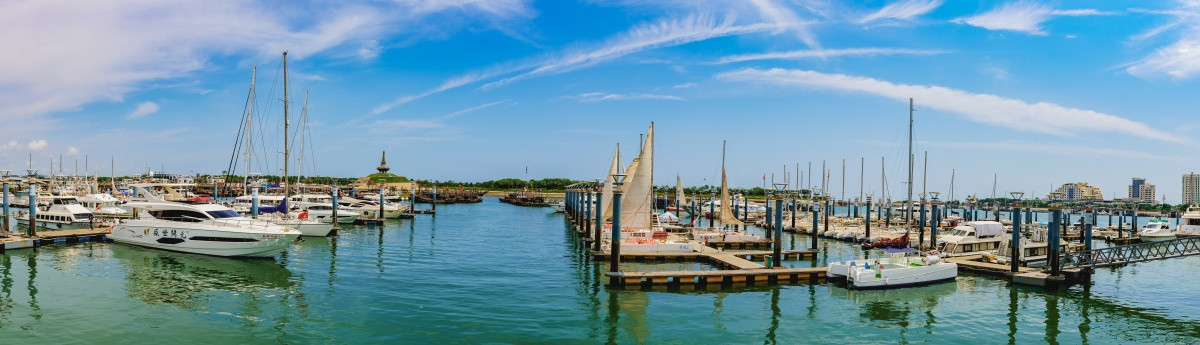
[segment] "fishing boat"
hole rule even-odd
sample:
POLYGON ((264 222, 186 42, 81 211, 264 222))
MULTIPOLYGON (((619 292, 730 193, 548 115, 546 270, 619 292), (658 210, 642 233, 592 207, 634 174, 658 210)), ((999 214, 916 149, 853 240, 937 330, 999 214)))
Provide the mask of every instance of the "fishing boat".
POLYGON ((219 204, 188 204, 162 201, 158 202, 131 202, 126 205, 134 210, 134 218, 122 219, 115 225, 109 238, 116 242, 173 251, 228 257, 273 257, 287 248, 301 233, 297 230, 262 221, 247 219, 230 209, 219 204))
POLYGON ((1143 241, 1162 241, 1177 239, 1177 232, 1170 229, 1170 226, 1167 220, 1157 219, 1155 220, 1150 220, 1145 226, 1141 227, 1138 236, 1143 241))
POLYGON ((858 265, 853 261, 848 268, 846 276, 848 284, 857 289, 882 289, 924 285, 953 280, 957 277, 957 264, 941 261, 938 255, 921 255, 921 251, 911 248, 888 248, 884 250, 889 256, 886 260, 878 259, 858 265))

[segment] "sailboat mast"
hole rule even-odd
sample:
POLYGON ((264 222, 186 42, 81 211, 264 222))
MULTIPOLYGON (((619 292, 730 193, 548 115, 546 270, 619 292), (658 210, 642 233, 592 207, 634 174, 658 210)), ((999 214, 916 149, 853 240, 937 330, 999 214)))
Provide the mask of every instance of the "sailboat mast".
POLYGON ((252 120, 255 97, 256 65, 252 67, 252 73, 251 84, 248 97, 249 101, 248 112, 246 120, 246 143, 244 168, 245 172, 243 184, 243 194, 246 195, 250 194, 249 187, 250 164, 251 150, 251 138, 252 120))
POLYGON ((283 171, 284 197, 286 200, 290 195, 290 185, 288 179, 288 171, 290 155, 288 143, 288 132, 289 128, 288 111, 288 105, 289 101, 288 94, 288 83, 287 62, 286 58, 287 52, 283 51, 283 92, 284 96, 283 103, 283 120, 284 156, 283 171))
POLYGON ((905 221, 908 225, 908 231, 912 231, 912 109, 912 98, 908 98, 908 207, 907 214, 905 214, 905 221))
POLYGON ((301 127, 298 131, 298 140, 300 144, 300 148, 297 157, 297 173, 296 177, 297 185, 301 184, 300 177, 302 174, 303 165, 304 145, 304 137, 307 125, 307 110, 308 90, 305 90, 304 101, 302 106, 301 127))

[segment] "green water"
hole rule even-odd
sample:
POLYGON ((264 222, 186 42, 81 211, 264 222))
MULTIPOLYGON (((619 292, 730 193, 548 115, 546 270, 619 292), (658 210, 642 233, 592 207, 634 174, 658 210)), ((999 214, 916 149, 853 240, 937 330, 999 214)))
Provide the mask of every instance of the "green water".
MULTIPOLYGON (((83 243, 9 252, 0 257, 0 344, 181 344, 540 343, 801 343, 1062 344, 1200 343, 1200 306, 1193 277, 1200 273, 1200 258, 1172 259, 1097 272, 1094 286, 1050 293, 1035 288, 1015 287, 991 277, 961 275, 957 281, 933 286, 886 291, 852 291, 833 285, 762 287, 689 292, 608 290, 601 284, 606 263, 592 263, 564 224, 563 217, 547 208, 514 207, 489 198, 479 205, 439 205, 436 218, 425 215, 411 221, 393 222, 383 229, 364 227, 346 229, 336 238, 305 240, 274 260, 236 260, 157 251, 113 243, 83 243)), ((818 264, 858 256, 858 250, 848 244, 822 240, 818 264)), ((708 269, 701 264, 629 264, 626 270, 708 269)), ((784 236, 785 248, 806 248, 809 238, 784 236)), ((812 261, 787 262, 800 268, 813 265, 812 261)))

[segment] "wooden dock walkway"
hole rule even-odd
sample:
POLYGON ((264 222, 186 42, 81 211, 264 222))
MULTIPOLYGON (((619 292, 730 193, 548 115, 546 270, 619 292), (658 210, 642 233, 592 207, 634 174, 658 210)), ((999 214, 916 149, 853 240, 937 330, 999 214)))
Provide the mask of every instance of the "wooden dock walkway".
POLYGON ((35 236, 30 237, 23 233, 14 233, 7 237, 0 238, 0 251, 16 249, 32 248, 43 245, 73 243, 95 241, 102 241, 107 239, 107 235, 111 233, 111 227, 64 230, 38 231, 35 236))
POLYGON ((708 287, 729 287, 737 285, 753 286, 758 285, 799 284, 818 284, 827 281, 825 266, 815 268, 767 268, 705 271, 626 272, 607 272, 606 274, 614 286, 623 288, 650 289, 656 286, 664 286, 668 288, 681 288, 686 287, 702 289, 708 287))

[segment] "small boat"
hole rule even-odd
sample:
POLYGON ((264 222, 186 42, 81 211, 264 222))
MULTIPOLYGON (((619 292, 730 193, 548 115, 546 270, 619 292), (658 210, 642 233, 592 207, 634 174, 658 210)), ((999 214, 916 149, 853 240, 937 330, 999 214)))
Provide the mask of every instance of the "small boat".
POLYGON ((1005 230, 1003 223, 992 221, 974 221, 959 224, 946 235, 939 235, 938 240, 941 243, 935 244, 935 248, 939 248, 947 256, 964 256, 978 254, 990 253, 997 249, 1004 238, 1005 230))
POLYGON ((558 200, 550 202, 550 205, 556 213, 561 213, 565 212, 565 202, 562 200, 558 200))
POLYGON ((1178 234, 1187 235, 1200 235, 1200 206, 1190 206, 1183 215, 1180 223, 1177 229, 1178 234))
POLYGON ((1151 220, 1149 223, 1141 228, 1138 237, 1144 241, 1163 241, 1177 239, 1176 231, 1171 230, 1167 220, 1151 220))
POLYGON ((881 258, 858 265, 852 262, 848 268, 846 276, 849 284, 853 287, 859 289, 881 289, 923 285, 953 280, 957 277, 957 264, 948 262, 942 262, 939 256, 934 254, 922 256, 920 252, 912 248, 888 248, 884 250, 891 256, 885 260, 881 258))

